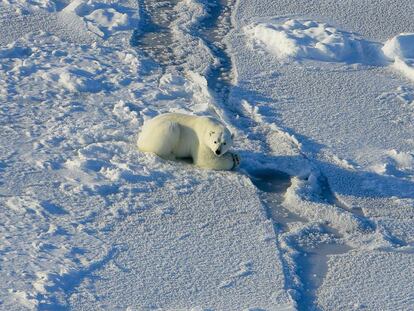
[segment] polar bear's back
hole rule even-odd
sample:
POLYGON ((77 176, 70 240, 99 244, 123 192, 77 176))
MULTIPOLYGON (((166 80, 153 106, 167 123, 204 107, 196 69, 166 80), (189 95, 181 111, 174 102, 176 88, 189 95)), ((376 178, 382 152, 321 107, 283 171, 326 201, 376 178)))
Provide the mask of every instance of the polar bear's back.
POLYGON ((151 123, 154 122, 154 124, 161 124, 168 121, 173 122, 175 122, 183 126, 189 127, 195 129, 200 127, 206 125, 206 123, 215 123, 213 119, 208 117, 200 116, 189 115, 180 113, 165 113, 167 114, 162 114, 150 120, 151 123))
POLYGON ((198 148, 200 136, 200 133, 206 122, 210 122, 210 118, 176 113, 166 113, 158 116, 146 122, 143 127, 137 141, 138 149, 145 152, 152 152, 157 154, 160 156, 168 159, 176 157, 191 157, 195 148, 198 148))
POLYGON ((180 137, 180 130, 179 126, 176 122, 172 122, 167 120, 157 120, 153 119, 148 122, 144 125, 140 134, 139 134, 137 143, 138 149, 144 152, 154 152, 160 156, 167 157, 171 154, 171 151, 177 143, 180 137))

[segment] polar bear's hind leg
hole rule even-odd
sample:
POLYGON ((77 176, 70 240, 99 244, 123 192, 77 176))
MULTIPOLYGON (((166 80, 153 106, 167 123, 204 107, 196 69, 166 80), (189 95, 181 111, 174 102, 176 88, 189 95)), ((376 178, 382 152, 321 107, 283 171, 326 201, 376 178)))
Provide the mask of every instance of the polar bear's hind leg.
POLYGON ((180 135, 180 127, 178 123, 170 121, 165 121, 163 122, 155 122, 151 124, 144 128, 139 137, 137 145, 139 150, 145 152, 152 152, 165 159, 172 160, 176 159, 173 153, 174 148, 179 141, 180 135))

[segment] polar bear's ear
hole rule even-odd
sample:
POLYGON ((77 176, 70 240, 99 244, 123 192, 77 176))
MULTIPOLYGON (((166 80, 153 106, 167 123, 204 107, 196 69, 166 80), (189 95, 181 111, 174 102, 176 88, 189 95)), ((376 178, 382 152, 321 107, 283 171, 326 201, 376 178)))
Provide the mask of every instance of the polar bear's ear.
POLYGON ((211 137, 215 132, 214 131, 210 131, 209 134, 211 137))

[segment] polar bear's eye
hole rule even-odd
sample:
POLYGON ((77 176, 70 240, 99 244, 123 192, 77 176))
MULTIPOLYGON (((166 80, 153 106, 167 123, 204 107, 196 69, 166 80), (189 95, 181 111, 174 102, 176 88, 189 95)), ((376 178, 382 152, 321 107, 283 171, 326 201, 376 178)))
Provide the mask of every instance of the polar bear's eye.
POLYGON ((214 141, 215 144, 217 144, 217 141, 214 141))
POLYGON ((224 145, 226 145, 225 141, 223 144, 224 145))

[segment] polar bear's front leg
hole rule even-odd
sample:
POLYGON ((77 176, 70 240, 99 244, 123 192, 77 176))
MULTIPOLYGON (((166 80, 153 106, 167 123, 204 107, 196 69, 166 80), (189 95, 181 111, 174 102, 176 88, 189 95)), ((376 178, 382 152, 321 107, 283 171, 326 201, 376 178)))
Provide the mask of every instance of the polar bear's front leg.
POLYGON ((235 153, 227 152, 227 153, 221 156, 222 157, 215 156, 212 160, 210 166, 211 169, 218 170, 231 170, 235 168, 240 165, 240 157, 235 153))
POLYGON ((240 157, 234 153, 228 152, 221 156, 217 156, 209 149, 205 148, 205 149, 198 153, 198 154, 194 159, 194 164, 200 167, 208 169, 217 170, 232 170, 240 164, 240 157))

